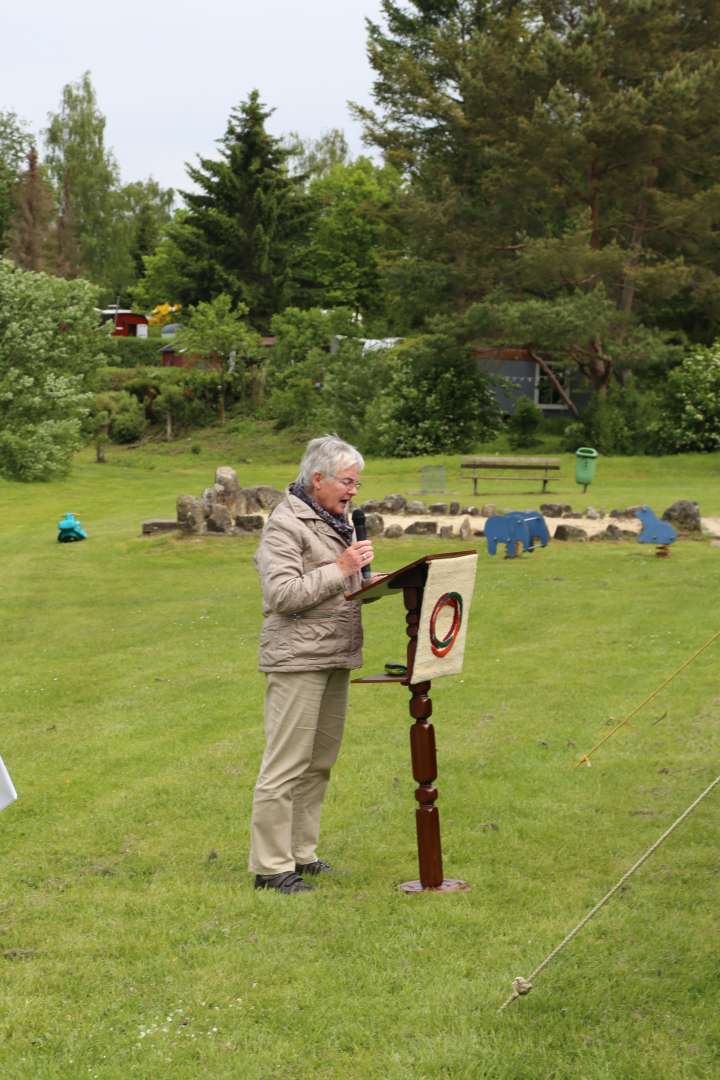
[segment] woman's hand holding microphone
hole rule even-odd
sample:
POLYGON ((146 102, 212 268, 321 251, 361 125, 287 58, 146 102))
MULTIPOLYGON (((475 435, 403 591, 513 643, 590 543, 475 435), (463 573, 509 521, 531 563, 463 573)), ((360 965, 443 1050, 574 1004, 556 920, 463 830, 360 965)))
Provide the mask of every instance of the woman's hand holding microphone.
POLYGON ((373 546, 370 540, 364 539, 355 541, 345 549, 335 562, 343 575, 349 577, 366 567, 373 561, 373 546))

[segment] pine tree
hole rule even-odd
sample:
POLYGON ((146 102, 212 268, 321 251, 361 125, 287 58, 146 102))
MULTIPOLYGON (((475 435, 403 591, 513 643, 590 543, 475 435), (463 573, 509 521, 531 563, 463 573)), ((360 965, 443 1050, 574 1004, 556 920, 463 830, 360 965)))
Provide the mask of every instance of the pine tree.
POLYGON ((368 57, 377 74, 373 90, 377 110, 354 107, 355 114, 365 123, 366 137, 381 148, 387 160, 403 172, 410 184, 399 208, 398 222, 408 238, 408 250, 401 252, 395 268, 395 294, 416 299, 412 314, 420 321, 429 310, 445 307, 458 310, 484 295, 495 281, 495 267, 504 252, 511 251, 519 234, 544 216, 535 199, 518 201, 507 193, 501 178, 503 149, 516 132, 541 85, 532 55, 533 35, 523 21, 523 4, 478 0, 414 0, 406 5, 383 0, 384 26, 368 21, 368 57))
POLYGON ((264 128, 271 113, 260 101, 257 90, 252 92, 246 102, 232 110, 220 147, 220 159, 200 158, 198 165, 187 165, 187 173, 199 191, 181 192, 189 210, 167 230, 169 239, 179 257, 178 271, 183 283, 175 299, 189 304, 209 300, 223 292, 248 307, 253 324, 266 329, 272 314, 287 305, 292 289, 293 275, 299 261, 298 243, 306 224, 307 207, 303 194, 303 177, 289 176, 286 163, 289 151, 264 128))
POLYGON ((397 268, 421 292, 435 277, 435 292, 448 308, 462 311, 489 296, 506 305, 506 331, 491 311, 476 321, 488 328, 495 322, 498 338, 524 324, 510 304, 526 304, 522 314, 534 316, 519 344, 544 345, 531 331, 549 332, 553 316, 537 305, 559 305, 575 334, 592 306, 596 314, 581 341, 566 335, 565 346, 602 394, 614 370, 620 373, 654 354, 652 328, 709 326, 720 322, 720 259, 716 239, 720 221, 720 121, 715 105, 720 87, 720 2, 683 6, 672 0, 538 0, 532 3, 479 0, 413 0, 405 5, 383 0, 384 25, 369 23, 369 55, 376 72, 376 111, 360 110, 369 137, 406 171, 411 187, 403 211, 411 256, 397 268))

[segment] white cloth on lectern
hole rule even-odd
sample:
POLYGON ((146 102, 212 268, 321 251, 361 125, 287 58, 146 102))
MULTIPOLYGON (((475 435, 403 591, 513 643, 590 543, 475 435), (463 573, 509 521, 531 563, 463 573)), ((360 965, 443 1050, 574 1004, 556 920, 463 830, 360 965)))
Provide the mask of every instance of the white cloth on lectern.
POLYGON ((0 811, 17 799, 17 794, 9 774, 0 756, 0 811))
MULTIPOLYGON (((454 558, 432 560, 429 564, 427 581, 424 589, 414 664, 411 678, 413 683, 434 679, 446 675, 458 674, 462 671, 467 630, 474 588, 478 555, 474 553, 454 558), (437 602, 445 593, 456 592, 462 597, 462 621, 454 644, 446 656, 437 656, 432 649, 430 623, 437 602)), ((445 626, 441 615, 435 630, 441 632, 445 626)))

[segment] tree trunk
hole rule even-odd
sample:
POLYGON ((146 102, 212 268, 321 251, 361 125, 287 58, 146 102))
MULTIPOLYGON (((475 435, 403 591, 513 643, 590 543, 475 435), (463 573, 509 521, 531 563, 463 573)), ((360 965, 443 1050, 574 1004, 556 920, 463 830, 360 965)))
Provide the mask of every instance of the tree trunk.
POLYGON ((173 431, 172 414, 170 410, 166 411, 165 424, 165 433, 166 441, 171 441, 173 437, 173 431))
POLYGON ((595 339, 591 343, 592 354, 588 362, 587 371, 596 397, 601 400, 606 400, 607 392, 613 370, 613 359, 605 353, 599 340, 595 339))

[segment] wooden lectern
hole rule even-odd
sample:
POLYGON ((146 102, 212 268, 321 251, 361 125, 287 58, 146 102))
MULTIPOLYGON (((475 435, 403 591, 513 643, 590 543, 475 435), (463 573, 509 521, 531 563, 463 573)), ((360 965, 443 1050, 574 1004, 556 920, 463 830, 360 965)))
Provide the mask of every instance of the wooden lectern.
POLYGON ((477 558, 475 550, 428 555, 389 574, 376 577, 346 599, 371 602, 386 596, 402 594, 406 614, 406 632, 408 636, 406 672, 399 674, 382 674, 359 677, 351 681, 361 684, 398 684, 407 686, 411 695, 409 711, 414 722, 410 729, 411 760, 413 776, 418 785, 415 794, 417 800, 416 819, 419 871, 419 880, 403 883, 399 888, 406 893, 463 891, 470 887, 463 881, 443 878, 439 812, 435 804, 438 793, 434 783, 437 776, 437 765, 434 728, 428 721, 432 713, 432 703, 430 699, 431 677, 458 673, 462 668, 464 645, 477 558))

